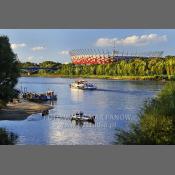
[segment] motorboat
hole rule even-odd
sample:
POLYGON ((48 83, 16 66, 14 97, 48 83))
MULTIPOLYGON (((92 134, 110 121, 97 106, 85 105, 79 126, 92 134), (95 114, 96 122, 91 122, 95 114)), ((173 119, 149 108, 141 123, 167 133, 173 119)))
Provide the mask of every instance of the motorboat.
POLYGON ((88 116, 84 115, 84 113, 80 111, 81 112, 77 112, 75 113, 71 116, 71 120, 73 120, 83 122, 88 122, 95 123, 95 116, 88 116))
POLYGON ((85 90, 94 90, 98 88, 95 86, 95 85, 84 80, 78 80, 70 84, 70 87, 73 88, 85 90))

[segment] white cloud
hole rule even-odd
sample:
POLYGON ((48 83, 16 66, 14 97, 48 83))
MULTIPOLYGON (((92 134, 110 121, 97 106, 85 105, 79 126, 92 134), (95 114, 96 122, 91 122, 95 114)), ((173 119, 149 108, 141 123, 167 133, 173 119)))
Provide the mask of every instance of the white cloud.
POLYGON ((13 49, 23 48, 27 46, 25 43, 12 43, 11 46, 12 50, 13 49))
POLYGON ((119 38, 101 38, 97 39, 96 44, 96 46, 101 47, 106 47, 113 46, 115 41, 116 46, 117 45, 126 46, 141 46, 149 44, 155 42, 163 42, 167 41, 167 36, 165 35, 150 34, 146 35, 140 35, 142 36, 135 35, 129 36, 125 38, 117 39, 119 38))
POLYGON ((68 50, 64 50, 57 53, 60 55, 69 55, 69 51, 68 50))
POLYGON ((41 46, 36 46, 38 47, 34 47, 33 46, 32 51, 40 51, 45 50, 45 47, 41 46))

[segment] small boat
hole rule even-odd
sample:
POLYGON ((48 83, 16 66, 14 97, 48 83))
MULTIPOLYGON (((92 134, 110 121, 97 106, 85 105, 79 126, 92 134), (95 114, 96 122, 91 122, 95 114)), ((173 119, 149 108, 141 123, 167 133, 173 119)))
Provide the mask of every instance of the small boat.
POLYGON ((94 90, 98 88, 95 86, 95 85, 84 80, 78 80, 70 84, 70 87, 73 88, 85 90, 94 90))
POLYGON ((87 116, 83 114, 85 113, 81 112, 77 112, 71 116, 71 120, 73 120, 83 122, 88 122, 95 123, 95 116, 87 116))

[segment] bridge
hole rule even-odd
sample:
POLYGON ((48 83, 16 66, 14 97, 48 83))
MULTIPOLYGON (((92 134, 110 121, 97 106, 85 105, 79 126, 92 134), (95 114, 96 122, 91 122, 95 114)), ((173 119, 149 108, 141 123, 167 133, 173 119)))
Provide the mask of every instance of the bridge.
POLYGON ((23 68, 19 69, 29 74, 36 73, 40 70, 53 71, 55 71, 59 69, 57 68, 47 68, 33 67, 29 67, 27 68, 23 68))

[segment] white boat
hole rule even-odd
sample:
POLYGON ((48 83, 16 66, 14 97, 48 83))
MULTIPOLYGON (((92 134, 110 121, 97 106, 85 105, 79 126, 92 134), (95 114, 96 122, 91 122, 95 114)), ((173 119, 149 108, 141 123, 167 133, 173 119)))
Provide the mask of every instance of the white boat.
POLYGON ((77 112, 71 116, 71 120, 74 120, 82 122, 88 122, 95 123, 95 116, 87 116, 83 114, 85 113, 81 112, 77 112))
POLYGON ((70 84, 70 87, 73 88, 85 90, 94 90, 98 88, 95 86, 95 85, 84 80, 79 80, 77 81, 76 81, 70 84))

